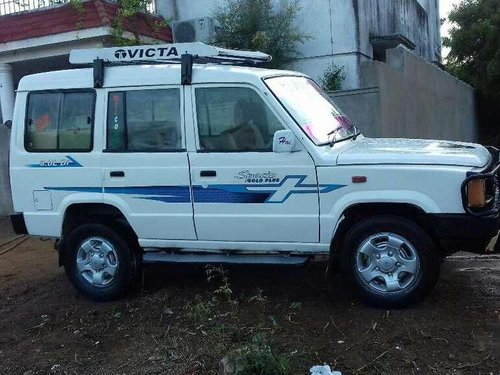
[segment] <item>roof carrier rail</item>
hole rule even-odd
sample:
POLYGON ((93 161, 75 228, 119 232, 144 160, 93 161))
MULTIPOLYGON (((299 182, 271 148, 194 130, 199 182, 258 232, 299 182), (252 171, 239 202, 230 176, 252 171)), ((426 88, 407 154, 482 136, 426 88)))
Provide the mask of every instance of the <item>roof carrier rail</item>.
POLYGON ((234 50, 226 49, 195 42, 197 43, 185 43, 154 45, 74 50, 70 52, 70 64, 85 65, 92 65, 94 69, 94 87, 102 87, 104 79, 104 66, 109 65, 126 65, 151 63, 155 64, 164 63, 181 63, 181 84, 186 85, 191 84, 193 63, 214 63, 236 65, 254 66, 271 61, 272 56, 261 52, 234 50))

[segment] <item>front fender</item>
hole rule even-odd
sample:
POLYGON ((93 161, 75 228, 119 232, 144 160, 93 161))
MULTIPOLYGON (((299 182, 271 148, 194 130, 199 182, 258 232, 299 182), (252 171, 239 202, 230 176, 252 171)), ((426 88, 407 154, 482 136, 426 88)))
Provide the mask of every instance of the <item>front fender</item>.
POLYGON ((327 212, 321 214, 320 222, 321 228, 321 243, 330 243, 332 240, 342 220, 345 211, 354 205, 375 203, 380 204, 407 204, 415 207, 427 213, 436 213, 440 212, 439 205, 430 197, 420 192, 405 190, 369 190, 363 191, 352 192, 341 196, 327 212))

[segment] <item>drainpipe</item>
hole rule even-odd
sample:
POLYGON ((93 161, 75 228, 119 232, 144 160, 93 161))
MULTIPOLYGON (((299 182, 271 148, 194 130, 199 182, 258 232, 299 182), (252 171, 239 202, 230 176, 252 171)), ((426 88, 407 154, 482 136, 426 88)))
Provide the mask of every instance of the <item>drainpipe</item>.
POLYGON ((172 0, 172 9, 173 15, 174 20, 179 20, 178 6, 177 1, 178 0, 172 0))
POLYGON ((0 98, 2 119, 4 123, 5 122, 13 119, 13 114, 15 94, 14 89, 13 82, 12 69, 9 64, 0 64, 0 98))

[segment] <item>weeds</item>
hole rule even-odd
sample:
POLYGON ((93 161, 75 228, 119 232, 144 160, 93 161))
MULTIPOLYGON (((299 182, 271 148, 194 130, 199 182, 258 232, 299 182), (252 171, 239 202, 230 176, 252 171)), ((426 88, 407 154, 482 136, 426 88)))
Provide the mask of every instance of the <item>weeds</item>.
POLYGON ((249 344, 231 354, 228 358, 235 364, 238 369, 238 374, 245 375, 253 375, 257 374, 264 375, 286 375, 290 373, 288 360, 285 356, 276 354, 274 349, 267 341, 264 335, 260 334, 254 337, 249 344))
POLYGON ((218 282, 219 285, 213 292, 216 301, 226 303, 230 306, 232 314, 235 314, 237 310, 239 304, 238 300, 233 297, 233 291, 231 287, 229 279, 227 269, 226 271, 222 265, 215 266, 213 265, 207 265, 205 268, 205 272, 207 276, 207 283, 218 282))
POLYGON ((267 301, 267 297, 263 294, 263 290, 259 288, 256 288, 254 292, 254 295, 250 296, 247 300, 247 302, 252 303, 256 302, 261 303, 263 303, 267 301))
POLYGON ((213 309, 218 301, 213 297, 206 302, 200 295, 196 295, 194 301, 190 302, 186 307, 186 313, 189 318, 194 321, 197 325, 205 323, 212 320, 214 314, 213 309))

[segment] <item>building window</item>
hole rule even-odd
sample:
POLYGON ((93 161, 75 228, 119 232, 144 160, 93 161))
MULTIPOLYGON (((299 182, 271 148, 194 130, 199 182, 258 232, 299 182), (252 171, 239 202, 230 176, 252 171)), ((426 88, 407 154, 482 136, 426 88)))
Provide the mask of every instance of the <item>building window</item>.
POLYGON ((249 151, 272 151, 273 134, 278 130, 282 130, 283 126, 256 92, 250 88, 240 87, 221 87, 217 88, 196 88, 196 99, 197 121, 201 151, 226 152, 249 151))
POLYGON ((177 151, 182 149, 182 138, 180 104, 180 89, 163 89, 161 90, 146 90, 111 92, 108 98, 107 135, 107 151, 154 152, 177 151))
POLYGON ((28 152, 80 152, 91 151, 92 147, 93 120, 94 116, 95 94, 91 90, 81 92, 34 92, 29 94, 28 100, 25 135, 25 147, 28 152))

